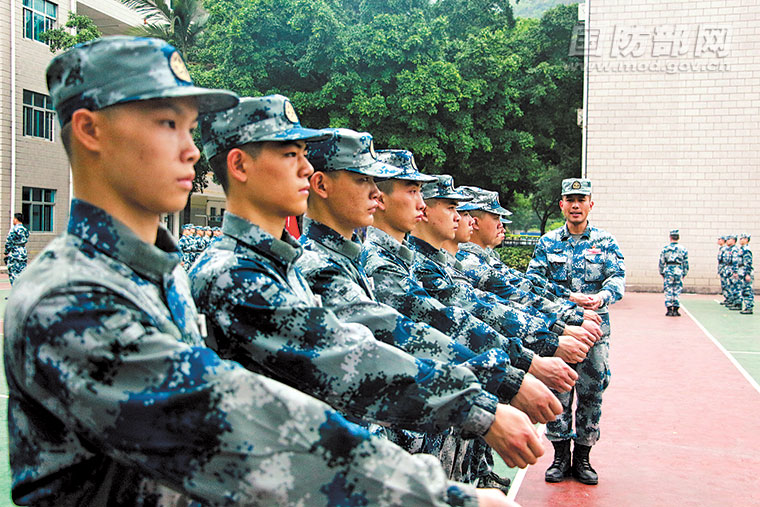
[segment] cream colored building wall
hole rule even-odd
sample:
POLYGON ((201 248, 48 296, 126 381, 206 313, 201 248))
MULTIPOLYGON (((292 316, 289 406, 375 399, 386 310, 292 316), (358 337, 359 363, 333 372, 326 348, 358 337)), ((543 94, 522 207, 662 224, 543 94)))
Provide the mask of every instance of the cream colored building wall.
POLYGON ((629 289, 661 290, 661 279, 656 268, 661 248, 668 243, 668 231, 677 227, 681 232, 681 243, 689 249, 691 271, 685 281, 685 290, 718 292, 720 283, 716 274, 717 235, 747 231, 760 243, 760 221, 756 204, 760 191, 760 3, 755 0, 708 1, 704 0, 589 0, 589 40, 592 45, 588 76, 587 137, 587 175, 595 183, 593 222, 615 235, 625 255, 629 289))

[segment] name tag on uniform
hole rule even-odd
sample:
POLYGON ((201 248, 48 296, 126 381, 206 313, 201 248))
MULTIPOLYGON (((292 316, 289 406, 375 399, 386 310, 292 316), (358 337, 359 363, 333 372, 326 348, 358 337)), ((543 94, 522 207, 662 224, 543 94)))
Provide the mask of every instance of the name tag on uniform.
POLYGON ((320 295, 316 294, 312 294, 312 299, 314 306, 318 307, 322 307, 322 299, 320 295))
POLYGON ((208 337, 206 318, 205 314, 198 314, 198 318, 197 320, 199 331, 201 335, 201 337, 206 338, 208 337))
POLYGON ((593 255, 596 254, 601 254, 602 252, 603 251, 599 248, 588 248, 590 249, 586 249, 584 253, 587 254, 593 255))

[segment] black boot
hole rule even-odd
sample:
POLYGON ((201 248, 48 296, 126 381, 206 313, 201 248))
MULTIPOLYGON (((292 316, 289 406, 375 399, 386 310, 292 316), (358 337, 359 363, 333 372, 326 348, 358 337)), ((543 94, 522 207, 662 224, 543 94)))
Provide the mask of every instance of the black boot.
POLYGON ((673 307, 669 306, 667 308, 666 316, 673 316, 673 307))
POLYGON ((550 467, 546 470, 545 477, 545 482, 555 483, 563 481, 565 477, 570 476, 570 465, 571 459, 570 440, 565 440, 561 441, 553 441, 552 444, 554 448, 554 459, 550 467))
POLYGON ((677 307, 673 307, 673 313, 672 311, 673 316, 678 317, 682 316, 681 315, 679 312, 679 307, 675 306, 677 307))
POLYGON ((573 450, 572 469, 572 475, 581 483, 589 485, 596 485, 598 482, 598 476, 596 472, 591 466, 589 459, 589 454, 592 446, 581 445, 576 443, 573 450))

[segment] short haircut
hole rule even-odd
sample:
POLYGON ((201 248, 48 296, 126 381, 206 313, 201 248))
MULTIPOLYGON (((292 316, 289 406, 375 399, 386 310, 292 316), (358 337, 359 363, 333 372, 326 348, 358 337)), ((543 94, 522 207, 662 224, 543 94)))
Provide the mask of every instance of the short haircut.
POLYGON ((245 152, 254 159, 256 159, 262 150, 263 144, 259 142, 254 143, 250 143, 240 146, 228 148, 220 152, 213 157, 209 161, 210 166, 217 181, 222 187, 226 195, 227 191, 228 193, 229 184, 227 168, 227 156, 232 149, 237 148, 245 152))
POLYGON ((394 189, 395 182, 402 180, 385 179, 387 180, 375 181, 376 185, 383 194, 390 195, 394 189))
POLYGON ((69 159, 71 159, 72 154, 71 149, 71 124, 70 122, 66 124, 61 128, 60 136, 64 149, 69 159))
POLYGON ((24 223, 25 221, 23 213, 15 213, 14 215, 14 219, 15 218, 21 222, 24 223))

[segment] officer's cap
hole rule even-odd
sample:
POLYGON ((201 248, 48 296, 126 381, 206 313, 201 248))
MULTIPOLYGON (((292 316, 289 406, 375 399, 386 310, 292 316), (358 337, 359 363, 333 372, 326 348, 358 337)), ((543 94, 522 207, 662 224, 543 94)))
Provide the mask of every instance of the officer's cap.
POLYGON ((435 175, 436 180, 432 182, 423 185, 421 191, 424 200, 433 199, 449 199, 459 201, 471 201, 472 197, 456 191, 453 184, 453 177, 449 175, 435 175))
POLYGON ((405 150, 377 150, 377 157, 380 162, 402 169, 401 173, 393 177, 393 179, 425 183, 435 181, 435 177, 431 175, 427 175, 420 172, 417 167, 412 152, 405 150))
POLYGON ((46 70, 48 88, 61 125, 67 124, 76 110, 83 108, 95 111, 110 106, 123 103, 163 98, 196 97, 199 114, 227 109, 239 103, 237 95, 230 91, 201 88, 194 86, 181 55, 173 46, 159 39, 137 37, 111 36, 79 44, 52 59, 46 70))
POLYGON ((250 97, 242 98, 236 107, 203 118, 201 122, 201 139, 206 157, 210 159, 226 150, 250 143, 270 141, 317 141, 327 138, 330 134, 320 130, 310 129, 302 127, 294 107, 287 97, 278 94, 262 97, 250 97))
POLYGON ((485 190, 481 188, 473 186, 462 186, 457 188, 457 191, 464 194, 472 197, 472 200, 466 205, 471 206, 470 210, 480 210, 502 216, 507 216, 512 214, 511 212, 500 205, 497 192, 485 190))
POLYGON ((572 178, 562 180, 562 196, 578 194, 581 195, 591 195, 592 187, 590 179, 572 178))
POLYGON ((402 169, 380 161, 374 147, 373 137, 368 132, 359 132, 348 129, 341 128, 324 130, 332 134, 330 138, 311 144, 308 151, 308 158, 315 170, 326 172, 344 170, 378 178, 391 178, 402 173, 402 169))

